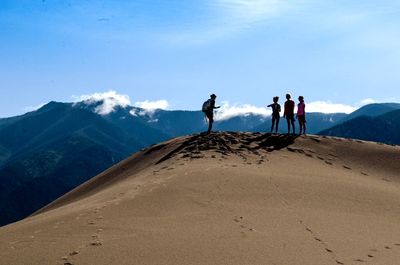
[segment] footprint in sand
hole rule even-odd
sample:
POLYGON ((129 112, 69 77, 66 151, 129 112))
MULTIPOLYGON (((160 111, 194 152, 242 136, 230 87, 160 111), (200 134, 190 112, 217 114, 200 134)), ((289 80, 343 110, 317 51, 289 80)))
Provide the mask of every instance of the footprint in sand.
POLYGON ((368 176, 368 174, 364 172, 361 172, 362 175, 368 176))
POLYGON ((98 237, 98 235, 92 235, 92 240, 90 244, 92 246, 101 246, 103 243, 102 242, 98 237))
POLYGON ((69 256, 74 256, 79 254, 79 251, 75 251, 77 250, 71 252, 70 251, 69 256))
POLYGON ((351 170, 351 168, 345 165, 343 165, 343 168, 350 170, 351 170))
POLYGON ((236 217, 233 219, 235 222, 239 222, 243 220, 243 218, 241 215, 240 217, 236 217))
POLYGON ((330 253, 334 253, 333 252, 331 249, 327 248, 325 248, 326 251, 330 253))
POLYGON ((356 259, 353 261, 360 262, 366 262, 364 260, 360 259, 356 259))
POLYGON ((329 161, 324 161, 325 163, 329 165, 333 165, 333 163, 329 161))
POLYGON ((320 140, 319 139, 310 137, 310 139, 316 142, 320 143, 322 141, 320 140))
POLYGON ((344 265, 344 263, 337 260, 335 260, 337 264, 344 265))

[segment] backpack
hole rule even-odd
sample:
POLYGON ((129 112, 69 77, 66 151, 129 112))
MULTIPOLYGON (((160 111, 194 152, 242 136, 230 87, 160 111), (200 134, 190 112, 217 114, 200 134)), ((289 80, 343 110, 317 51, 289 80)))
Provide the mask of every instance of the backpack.
POLYGON ((209 110, 211 105, 211 100, 209 99, 203 103, 202 107, 202 111, 205 112, 209 110))

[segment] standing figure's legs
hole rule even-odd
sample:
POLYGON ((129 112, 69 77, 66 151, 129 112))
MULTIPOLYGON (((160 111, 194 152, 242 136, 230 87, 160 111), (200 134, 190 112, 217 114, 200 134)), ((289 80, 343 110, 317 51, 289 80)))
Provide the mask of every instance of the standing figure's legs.
POLYGON ((290 120, 291 122, 290 117, 288 117, 286 118, 287 122, 288 134, 290 134, 290 120))
POLYGON ((303 115, 299 116, 298 115, 298 119, 300 128, 299 134, 302 135, 300 134, 305 134, 306 132, 306 123, 305 116, 303 115))
POLYGON ((302 132, 303 124, 300 118, 301 117, 298 117, 299 129, 299 133, 301 136, 302 132))
POLYGON ((272 133, 274 129, 275 121, 276 123, 276 119, 273 115, 272 117, 272 121, 271 130, 270 132, 272 133))
POLYGON ((279 122, 280 118, 278 115, 276 118, 276 119, 275 123, 276 121, 275 128, 275 133, 278 133, 279 122))
POLYGON ((213 121, 210 119, 209 120, 209 124, 207 133, 209 134, 211 132, 212 128, 213 121))
POLYGON ((211 132, 213 123, 214 122, 213 117, 213 112, 207 112, 206 115, 208 119, 209 123, 208 129, 207 133, 209 134, 211 132))
POLYGON ((295 122, 293 116, 291 120, 292 128, 292 134, 295 134, 295 122))

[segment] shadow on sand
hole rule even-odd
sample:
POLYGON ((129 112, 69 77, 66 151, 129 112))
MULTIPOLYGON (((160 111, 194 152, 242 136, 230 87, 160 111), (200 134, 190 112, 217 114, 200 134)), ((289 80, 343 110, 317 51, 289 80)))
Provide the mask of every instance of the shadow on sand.
MULTIPOLYGON (((202 133, 191 136, 178 147, 166 155, 157 162, 158 164, 180 154, 182 157, 201 158, 204 151, 213 151, 225 155, 238 155, 243 157, 246 154, 250 153, 258 155, 260 150, 264 150, 270 152, 281 149, 293 144, 298 135, 277 134, 265 133, 267 134, 258 133, 236 132, 217 132, 209 134, 202 133)), ((146 153, 154 151, 150 149, 146 153)), ((156 148, 159 149, 163 147, 163 146, 156 148)))

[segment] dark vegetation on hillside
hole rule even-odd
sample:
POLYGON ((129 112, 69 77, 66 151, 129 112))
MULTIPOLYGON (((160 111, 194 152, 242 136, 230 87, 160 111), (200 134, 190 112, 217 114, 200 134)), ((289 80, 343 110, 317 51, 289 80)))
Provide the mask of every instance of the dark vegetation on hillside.
MULTIPOLYGON (((16 221, 27 216, 136 151, 153 144, 175 137, 200 132, 207 129, 202 111, 171 111, 157 110, 149 113, 134 107, 120 108, 107 115, 96 114, 95 109, 101 102, 91 104, 79 103, 78 104, 51 102, 38 110, 24 115, 0 120, 0 226, 16 221)), ((311 113, 307 115, 308 133, 316 133, 353 138, 383 142, 393 144, 399 144, 399 122, 400 112, 392 109, 400 109, 400 104, 371 104, 349 115, 339 113, 335 114, 311 113)), ((271 124, 271 119, 256 115, 246 115, 224 120, 215 123, 214 129, 224 131, 239 131, 268 132, 271 124)), ((286 122, 282 119, 280 125, 280 132, 286 132, 286 122)))

